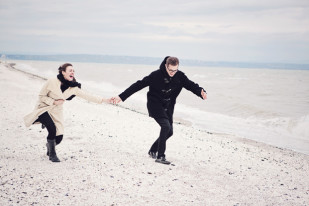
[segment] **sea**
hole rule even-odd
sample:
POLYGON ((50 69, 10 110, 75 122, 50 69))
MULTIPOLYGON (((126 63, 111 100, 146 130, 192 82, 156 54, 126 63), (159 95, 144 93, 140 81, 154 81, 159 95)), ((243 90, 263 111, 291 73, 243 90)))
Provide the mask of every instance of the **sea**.
MULTIPOLYGON (((207 100, 203 100, 184 88, 177 100, 174 116, 175 120, 188 123, 197 129, 206 131, 210 133, 231 135, 239 138, 243 138, 265 143, 281 148, 285 148, 309 155, 309 70, 253 68, 205 67, 184 66, 179 65, 179 69, 187 75, 189 79, 197 83, 207 91, 207 100)), ((117 96, 133 83, 159 68, 159 65, 112 64, 81 62, 70 62, 74 65, 76 79, 82 83, 82 89, 102 96, 107 98, 117 96)), ((16 63, 15 68, 46 78, 56 77, 58 71, 58 67, 65 62, 49 61, 10 60, 9 63, 16 63)), ((147 87, 133 95, 120 105, 142 113, 147 114, 146 101, 146 94, 148 89, 147 87)))

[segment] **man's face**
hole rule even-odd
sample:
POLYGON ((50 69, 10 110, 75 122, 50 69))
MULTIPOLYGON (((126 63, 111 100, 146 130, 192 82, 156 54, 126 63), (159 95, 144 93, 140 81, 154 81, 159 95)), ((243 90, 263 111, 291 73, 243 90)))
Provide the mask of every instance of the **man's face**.
POLYGON ((168 64, 170 65, 166 65, 165 63, 167 73, 168 73, 170 77, 173 77, 176 73, 178 70, 178 65, 175 65, 175 66, 168 64))

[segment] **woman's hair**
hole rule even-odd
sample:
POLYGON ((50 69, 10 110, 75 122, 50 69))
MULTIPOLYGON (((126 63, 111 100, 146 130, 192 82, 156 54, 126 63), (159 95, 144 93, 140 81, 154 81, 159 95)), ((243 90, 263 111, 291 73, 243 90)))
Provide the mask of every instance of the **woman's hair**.
POLYGON ((170 65, 174 66, 179 65, 179 61, 177 57, 168 57, 166 61, 166 64, 167 66, 170 65))
MULTIPOLYGON (((66 63, 62 65, 58 68, 59 74, 63 76, 62 73, 62 71, 66 72, 66 68, 69 66, 74 66, 70 63, 66 63)), ((73 82, 76 82, 76 80, 74 76, 73 78, 73 82)))
POLYGON ((73 66, 73 65, 69 63, 66 63, 62 65, 58 68, 59 74, 63 75, 62 74, 62 71, 66 72, 66 68, 69 66, 73 66))

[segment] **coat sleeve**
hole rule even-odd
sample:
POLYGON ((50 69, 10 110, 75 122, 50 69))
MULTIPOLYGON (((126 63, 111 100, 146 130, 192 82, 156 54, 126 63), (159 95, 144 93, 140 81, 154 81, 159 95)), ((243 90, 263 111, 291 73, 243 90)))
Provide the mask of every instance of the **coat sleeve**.
POLYGON ((76 95, 77 96, 86 100, 92 102, 100 104, 103 102, 103 98, 100 97, 95 95, 90 94, 84 91, 77 87, 75 87, 76 89, 75 93, 76 95))
POLYGON ((150 75, 145 77, 141 80, 139 80, 133 84, 123 92, 118 96, 120 97, 122 101, 124 101, 133 94, 142 89, 150 85, 151 73, 150 75))
POLYGON ((201 94, 201 92, 203 89, 206 93, 206 91, 196 83, 192 82, 194 81, 189 80, 187 76, 184 73, 184 88, 190 91, 195 94, 201 98, 203 98, 201 94))
POLYGON ((48 89, 51 83, 51 82, 49 79, 45 84, 41 90, 39 94, 39 99, 42 103, 43 102, 48 105, 53 105, 53 104, 55 100, 55 99, 52 98, 48 96, 48 93, 51 91, 48 89))

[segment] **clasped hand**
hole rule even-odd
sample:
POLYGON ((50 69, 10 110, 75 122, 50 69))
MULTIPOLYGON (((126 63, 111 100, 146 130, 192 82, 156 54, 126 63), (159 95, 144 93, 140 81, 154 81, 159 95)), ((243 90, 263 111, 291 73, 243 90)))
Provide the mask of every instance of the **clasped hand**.
POLYGON ((55 105, 60 105, 64 103, 64 100, 63 99, 60 99, 56 100, 52 103, 55 105))
POLYGON ((117 104, 123 101, 121 99, 118 95, 117 97, 113 97, 110 99, 110 103, 117 104))
POLYGON ((113 104, 117 104, 121 102, 122 101, 120 97, 118 96, 116 97, 112 97, 108 99, 102 99, 102 103, 105 102, 106 103, 113 104))

